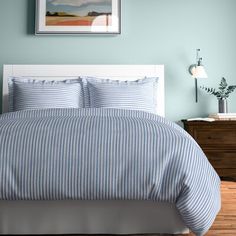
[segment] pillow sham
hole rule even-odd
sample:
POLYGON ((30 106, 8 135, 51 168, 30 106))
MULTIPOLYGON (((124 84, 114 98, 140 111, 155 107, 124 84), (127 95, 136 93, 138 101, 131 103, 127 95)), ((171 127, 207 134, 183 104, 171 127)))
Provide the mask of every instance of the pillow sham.
POLYGON ((153 113, 157 113, 157 92, 158 78, 147 78, 141 79, 134 81, 122 81, 118 80, 104 79, 89 77, 82 77, 84 98, 85 103, 85 107, 115 108, 122 109, 140 110, 149 112, 153 113))
POLYGON ((82 90, 81 83, 81 79, 71 79, 60 81, 50 80, 43 80, 27 78, 14 77, 10 77, 8 81, 9 91, 9 110, 14 111, 30 109, 57 108, 79 108, 83 107, 82 90))

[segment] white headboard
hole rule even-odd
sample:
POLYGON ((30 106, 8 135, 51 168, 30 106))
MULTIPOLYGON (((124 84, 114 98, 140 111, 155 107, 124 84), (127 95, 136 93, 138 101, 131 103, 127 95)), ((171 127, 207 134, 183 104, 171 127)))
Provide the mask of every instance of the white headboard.
POLYGON ((79 76, 108 77, 111 79, 124 80, 133 80, 147 76, 148 77, 159 77, 158 94, 158 99, 157 103, 158 109, 158 115, 165 116, 164 101, 164 65, 4 65, 3 70, 3 112, 8 112, 8 77, 11 76, 29 77, 45 79, 63 80, 69 78, 74 78, 79 76))

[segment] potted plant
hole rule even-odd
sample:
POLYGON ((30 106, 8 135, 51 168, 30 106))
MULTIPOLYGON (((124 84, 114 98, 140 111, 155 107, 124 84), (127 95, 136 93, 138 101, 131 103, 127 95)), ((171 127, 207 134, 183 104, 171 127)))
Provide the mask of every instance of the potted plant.
POLYGON ((227 113, 228 111, 227 98, 228 98, 230 93, 231 93, 236 89, 236 85, 234 85, 228 86, 228 85, 225 78, 223 77, 219 85, 219 89, 217 90, 214 88, 209 88, 204 86, 200 87, 208 93, 213 95, 217 97, 219 106, 219 113, 227 113))

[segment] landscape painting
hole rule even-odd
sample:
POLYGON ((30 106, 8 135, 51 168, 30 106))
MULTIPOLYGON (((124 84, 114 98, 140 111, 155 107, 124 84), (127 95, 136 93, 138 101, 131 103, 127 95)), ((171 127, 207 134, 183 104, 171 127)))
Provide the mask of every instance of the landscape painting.
POLYGON ((36 33, 120 33, 120 0, 38 0, 36 12, 37 18, 36 33))

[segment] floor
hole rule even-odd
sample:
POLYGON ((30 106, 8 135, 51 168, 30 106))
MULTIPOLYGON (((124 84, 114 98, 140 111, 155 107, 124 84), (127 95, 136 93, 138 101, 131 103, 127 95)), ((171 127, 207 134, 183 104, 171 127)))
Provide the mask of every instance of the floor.
MULTIPOLYGON (((208 233, 205 235, 210 236, 236 236, 236 182, 229 182, 223 181, 222 184, 221 188, 222 200, 222 206, 221 210, 216 219, 212 227, 208 233)), ((194 234, 189 234, 192 235, 194 234)))

